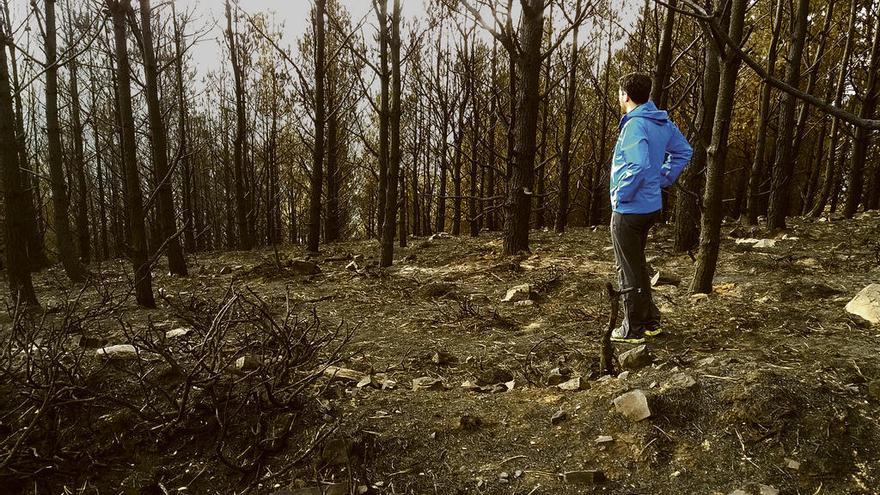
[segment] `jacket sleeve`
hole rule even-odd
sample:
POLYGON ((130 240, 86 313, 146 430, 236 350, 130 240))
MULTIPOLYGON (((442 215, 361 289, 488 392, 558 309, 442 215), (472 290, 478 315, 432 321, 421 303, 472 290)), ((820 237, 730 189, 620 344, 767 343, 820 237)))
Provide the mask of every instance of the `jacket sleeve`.
POLYGON ((650 166, 649 157, 649 147, 647 137, 639 122, 635 119, 623 127, 621 138, 621 148, 624 164, 622 168, 620 177, 617 183, 617 197, 620 202, 627 202, 632 200, 644 179, 644 172, 650 166))
POLYGON ((668 187, 675 183, 681 173, 690 160, 693 154, 692 148, 676 125, 670 122, 673 132, 666 149, 667 157, 661 168, 661 187, 668 187))

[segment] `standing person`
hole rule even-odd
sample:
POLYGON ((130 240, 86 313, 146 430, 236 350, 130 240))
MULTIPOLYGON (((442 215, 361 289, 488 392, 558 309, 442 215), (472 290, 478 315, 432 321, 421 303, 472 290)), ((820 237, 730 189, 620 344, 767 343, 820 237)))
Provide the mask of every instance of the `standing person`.
POLYGON ((662 207, 661 189, 672 186, 692 156, 692 148, 664 110, 659 110, 649 98, 652 82, 650 75, 631 73, 619 79, 619 101, 623 115, 619 123, 620 133, 613 154, 610 178, 610 194, 612 210, 611 235, 619 279, 620 290, 624 293, 624 316, 622 325, 612 331, 612 342, 643 343, 646 336, 652 337, 660 334, 660 313, 652 299, 650 279, 645 254, 648 232, 655 222, 659 220, 662 207))

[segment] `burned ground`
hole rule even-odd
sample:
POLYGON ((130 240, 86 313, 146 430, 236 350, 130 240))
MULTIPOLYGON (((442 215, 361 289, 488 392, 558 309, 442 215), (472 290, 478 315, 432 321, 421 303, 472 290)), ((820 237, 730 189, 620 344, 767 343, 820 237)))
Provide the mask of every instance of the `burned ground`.
MULTIPOLYGON (((568 233, 533 232, 531 256, 502 258, 500 236, 414 238, 391 269, 376 268, 374 241, 333 244, 311 259, 321 270, 315 274, 298 246, 274 251, 205 254, 190 258, 190 278, 156 277, 159 309, 141 310, 121 297, 129 283, 123 263, 93 267, 101 281, 78 292, 54 269, 37 275, 37 289, 47 315, 21 315, 16 338, 4 353, 6 374, 21 369, 21 358, 64 361, 81 375, 68 378, 53 413, 37 415, 27 402, 45 396, 47 377, 35 375, 30 391, 14 380, 2 385, 3 484, 13 491, 124 493, 322 493, 307 488, 333 482, 376 493, 548 493, 719 493, 773 487, 783 493, 875 493, 880 477, 880 406, 871 383, 880 378, 880 330, 845 312, 844 306, 863 286, 880 281, 880 217, 867 214, 853 221, 820 222, 794 219, 784 237, 728 225, 713 292, 708 298, 689 297, 686 286, 694 268, 688 254, 672 254, 669 228, 656 227, 647 252, 654 268, 685 283, 656 286, 655 299, 663 312, 665 335, 648 341, 654 364, 604 379, 599 372, 599 338, 607 325, 609 305, 603 286, 615 278, 607 228, 576 229, 568 233), (648 394, 652 417, 633 423, 613 408, 612 399, 637 388, 648 394), (97 346, 132 343, 144 354, 124 361, 94 356, 97 346), (500 302, 509 288, 529 283, 532 303, 500 302), (759 250, 735 241, 741 237, 776 238, 775 246, 759 250), (323 371, 329 361, 356 376, 331 379, 323 371), (553 384, 580 376, 582 384, 566 391, 553 384), (167 406, 135 407, 154 395, 167 406), (431 377, 423 388, 413 391, 413 379, 431 377), (34 432, 16 446, 30 420, 34 432), (173 328, 188 331, 184 336, 164 337, 173 328), (188 389, 187 407, 175 408, 188 389), (684 375, 696 382, 677 387, 684 375), (212 386, 183 386, 189 381, 212 386)), ((6 316, 3 332, 13 332, 11 316, 6 316)))

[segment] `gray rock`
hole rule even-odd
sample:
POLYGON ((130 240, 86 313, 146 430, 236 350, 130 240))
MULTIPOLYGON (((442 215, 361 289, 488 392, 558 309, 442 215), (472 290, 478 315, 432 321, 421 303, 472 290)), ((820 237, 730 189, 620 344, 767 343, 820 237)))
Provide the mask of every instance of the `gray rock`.
POLYGON ((569 391, 575 391, 584 390, 589 388, 589 384, 579 376, 577 376, 559 384, 557 387, 562 390, 569 391))
POLYGON ((364 380, 367 375, 358 371, 331 365, 323 368, 323 374, 332 380, 344 381, 345 382, 357 384, 364 380))
POLYGON ((190 333, 193 329, 189 327, 180 327, 174 329, 168 330, 165 335, 168 339, 178 338, 185 336, 190 333))
POLYGON ((564 473, 564 481, 569 484, 584 485, 600 484, 604 483, 607 479, 603 472, 600 470, 585 470, 581 471, 569 471, 564 473))
POLYGON ((693 390, 698 384, 697 380, 689 374, 685 373, 677 373, 664 382, 661 388, 661 392, 672 389, 693 390))
POLYGON ((236 370, 244 372, 251 371, 258 368, 263 364, 263 360, 260 356, 252 355, 246 355, 240 357, 235 360, 234 366, 236 370))
POLYGON ((446 389, 445 385, 441 379, 430 377, 421 377, 412 380, 412 391, 424 390, 441 391, 446 389))
POLYGON ((522 284, 509 289, 506 294, 502 300, 502 302, 515 302, 522 301, 531 299, 531 295, 532 289, 531 285, 527 284, 522 284))
POLYGON ((553 414, 551 418, 551 425, 555 425, 560 423, 568 419, 568 414, 565 410, 561 409, 553 414))
POLYGON ((614 399, 613 403, 617 411, 632 421, 637 422, 648 418, 652 415, 648 402, 647 397, 643 391, 637 389, 626 393, 614 399))
POLYGON ((651 364, 653 360, 653 357, 645 345, 641 345, 622 353, 618 357, 621 367, 625 369, 636 370, 651 364))
POLYGON ((870 284, 859 292, 846 306, 845 309, 848 313, 854 314, 874 324, 880 324, 880 284, 870 284))
POLYGON ((97 349, 95 354, 98 356, 113 360, 134 360, 138 358, 138 350, 135 346, 128 344, 120 344, 118 345, 113 345, 97 349))
POLYGON ((676 286, 680 285, 681 281, 681 277, 674 273, 669 272, 662 270, 658 270, 654 275, 651 280, 652 286, 671 285, 676 286))
POLYGON ((771 486, 766 485, 762 484, 752 484, 747 487, 747 489, 736 489, 728 495, 779 495, 779 490, 771 486))
POLYGON ((566 369, 562 369, 558 367, 557 368, 551 369, 547 376, 546 380, 547 386, 554 386, 558 385, 570 377, 570 371, 566 369))
POLYGON ((436 351, 432 356, 432 362, 437 365, 441 366, 451 364, 457 362, 458 360, 452 353, 445 351, 436 351))

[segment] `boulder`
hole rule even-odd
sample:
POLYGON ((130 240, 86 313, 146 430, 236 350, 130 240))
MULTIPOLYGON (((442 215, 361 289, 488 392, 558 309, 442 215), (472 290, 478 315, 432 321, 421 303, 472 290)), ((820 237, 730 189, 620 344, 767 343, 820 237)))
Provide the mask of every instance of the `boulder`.
POLYGON ((846 306, 845 310, 850 313, 859 316, 873 324, 880 324, 880 284, 870 284, 859 292, 846 306))
POLYGON ((649 418, 652 414, 649 406, 647 397, 643 391, 638 389, 626 393, 614 399, 613 403, 617 411, 632 421, 637 422, 649 418))

